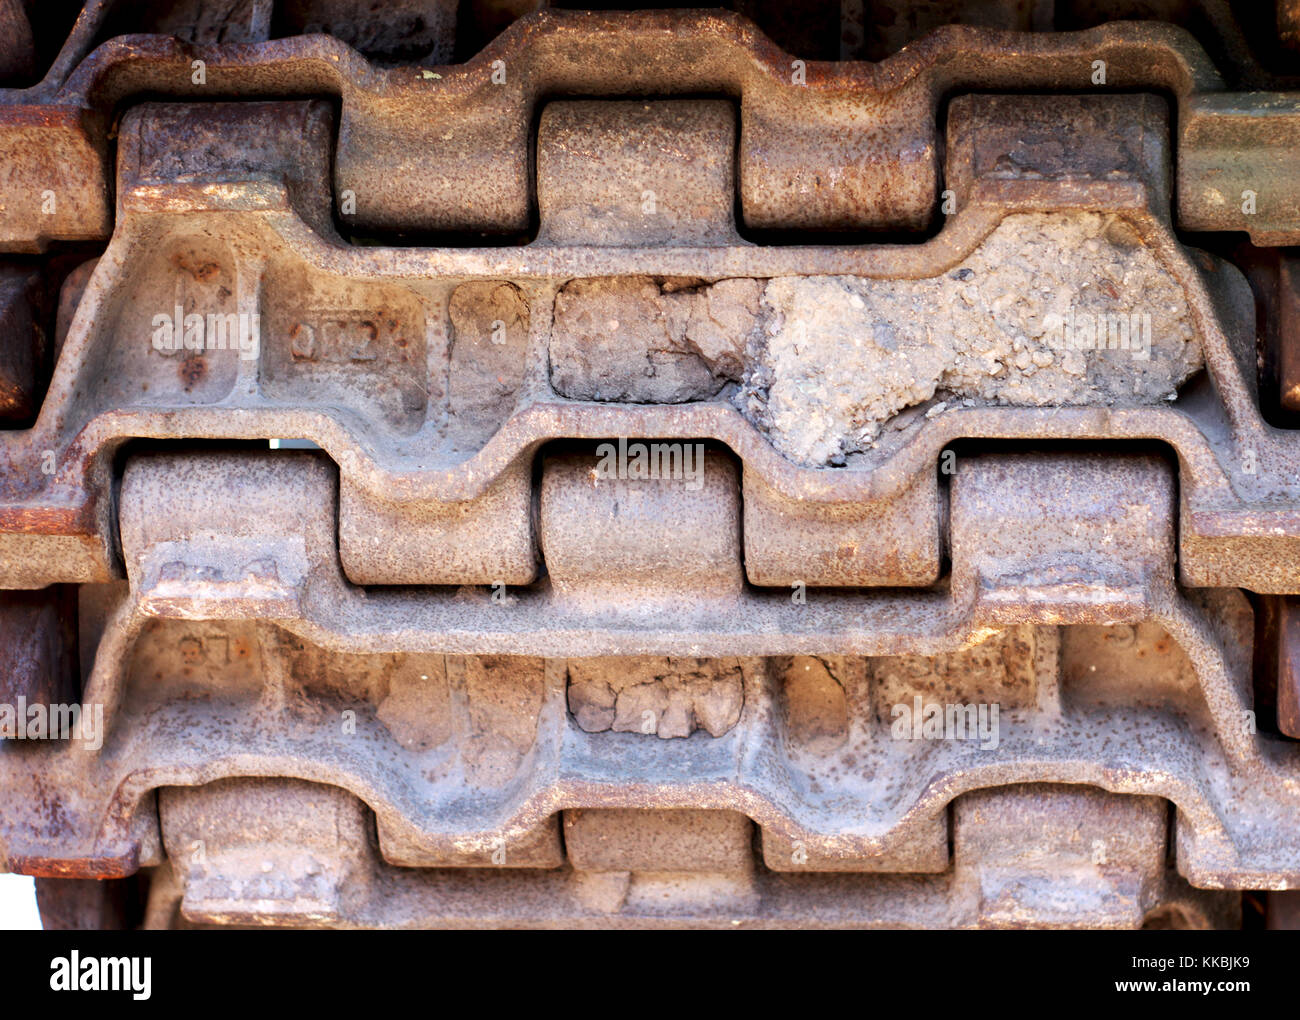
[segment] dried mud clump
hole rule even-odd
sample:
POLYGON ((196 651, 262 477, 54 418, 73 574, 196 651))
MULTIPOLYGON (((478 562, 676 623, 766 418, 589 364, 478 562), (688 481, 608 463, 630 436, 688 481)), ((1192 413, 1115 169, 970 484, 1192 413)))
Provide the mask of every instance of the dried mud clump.
POLYGON ((738 722, 743 704, 743 677, 738 661, 732 658, 706 659, 674 657, 604 658, 569 660, 568 706, 579 726, 588 732, 616 731, 655 734, 662 738, 685 737, 700 728, 717 738, 728 731, 738 722))
POLYGON ((673 280, 659 282, 645 276, 573 281, 557 294, 550 352, 552 384, 557 392, 572 399, 650 403, 678 403, 711 398, 727 383, 741 378, 745 349, 758 317, 762 282, 748 279, 724 280, 710 286, 678 288, 673 280))
POLYGON ((848 455, 872 448, 893 415, 927 401, 1026 406, 1132 406, 1166 401, 1203 363, 1183 290, 1123 220, 1095 214, 1009 216, 969 258, 940 277, 917 280, 881 280, 840 276, 773 278, 762 296, 761 325, 747 353, 747 372, 736 403, 788 459, 809 466, 842 465, 848 455))

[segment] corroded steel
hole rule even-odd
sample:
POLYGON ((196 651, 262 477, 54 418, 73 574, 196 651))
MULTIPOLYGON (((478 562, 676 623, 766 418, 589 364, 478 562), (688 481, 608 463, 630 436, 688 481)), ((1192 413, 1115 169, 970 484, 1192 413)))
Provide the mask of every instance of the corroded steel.
MULTIPOLYGON (((1300 240, 1295 88, 1219 0, 1192 3, 1217 40, 1163 21, 1099 23, 1080 5, 993 5, 986 26, 907 24, 871 36, 848 15, 832 36, 849 57, 887 47, 880 61, 801 59, 781 47, 813 34, 753 6, 782 44, 734 12, 533 10, 538 4, 402 0, 381 24, 367 5, 318 0, 296 4, 204 2, 150 16, 88 3, 61 48, 14 30, 0 54, 0 274, 0 699, 0 869, 38 877, 47 924, 379 926, 1221 927, 1242 923, 1242 890, 1281 892, 1300 883, 1300 629, 1300 439, 1278 417, 1298 408, 1291 255, 1220 243, 1225 230, 1274 247, 1300 240), (1086 342, 1039 319, 1087 317, 1086 342), (1260 398, 1261 363, 1277 388, 1260 398)), ((1295 923, 1281 894, 1268 901, 1269 925, 1295 923)))

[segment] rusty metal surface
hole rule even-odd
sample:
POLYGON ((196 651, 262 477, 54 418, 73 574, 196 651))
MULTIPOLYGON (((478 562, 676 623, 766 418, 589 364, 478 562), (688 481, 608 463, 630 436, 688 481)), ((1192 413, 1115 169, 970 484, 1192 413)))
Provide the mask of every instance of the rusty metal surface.
POLYGON ((1253 92, 1195 97, 1182 108, 1179 131, 1178 204, 1180 225, 1189 230, 1247 231, 1255 244, 1262 246, 1294 245, 1300 241, 1296 228, 1300 210, 1294 187, 1288 180, 1300 152, 1300 92, 1274 93, 1253 92))
POLYGON ((691 439, 721 441, 743 460, 753 582, 928 584, 935 579, 940 515, 931 482, 943 447, 960 438, 1159 439, 1175 449, 1181 459, 1180 571, 1185 583, 1281 592, 1294 584, 1297 540, 1295 436, 1264 423, 1254 393, 1252 301, 1238 271, 1180 247, 1160 213, 1167 174, 1154 105, 1133 109, 1142 131, 1080 102, 1074 129, 1115 139, 1081 159, 1050 145, 1050 104, 1021 104, 1042 117, 1042 151, 1016 143, 1022 166, 997 162, 1009 139, 983 130, 1002 117, 997 101, 967 97, 949 116, 951 174, 963 198, 946 231, 923 245, 854 248, 703 246, 628 248, 545 244, 494 250, 349 248, 322 235, 329 218, 321 177, 306 168, 328 165, 328 113, 323 104, 140 107, 125 119, 121 134, 120 222, 73 321, 40 418, 31 430, 0 435, 0 458, 8 464, 0 510, 0 579, 13 588, 118 577, 104 497, 110 456, 126 438, 309 437, 343 467, 339 536, 349 577, 361 584, 527 583, 533 575, 528 465, 542 442, 562 438, 691 439), (633 272, 696 281, 825 274, 908 280, 938 276, 980 248, 1010 213, 1083 209, 1120 216, 1184 291, 1208 373, 1163 407, 955 407, 900 423, 877 449, 844 471, 791 464, 725 397, 666 405, 561 399, 551 386, 547 349, 557 291, 566 278, 633 272), (260 317, 259 350, 157 351, 150 343, 157 314, 170 315, 180 293, 183 314, 260 317), (181 164, 157 156, 189 116, 199 139, 236 120, 265 139, 261 152, 227 152, 206 144, 181 164), (849 561, 829 562, 842 523, 868 511, 900 523, 858 543, 849 561), (810 565, 807 576, 793 579, 782 530, 810 565), (424 562, 408 554, 414 541, 442 546, 424 562), (493 284, 481 298, 464 297, 471 280, 493 284), (493 356, 461 357, 471 337, 493 356), (46 451, 53 450, 54 472, 39 470, 46 451), (191 241, 198 222, 210 224, 201 240, 191 241), (906 550, 889 540, 905 533, 906 550))
POLYGON ((566 811, 565 823, 576 844, 564 866, 530 873, 505 870, 474 874, 387 868, 366 846, 355 806, 340 791, 288 781, 246 780, 168 793, 164 815, 176 862, 159 872, 151 885, 146 924, 152 927, 190 927, 228 921, 313 927, 717 927, 781 927, 796 904, 808 927, 1004 927, 1081 926, 1226 927, 1239 922, 1239 908, 1223 895, 1195 890, 1163 870, 1164 813, 1158 800, 1109 796, 1082 788, 1041 785, 974 795, 955 804, 957 862, 949 873, 933 876, 780 875, 766 871, 749 856, 743 817, 724 812, 658 811, 566 811), (257 804, 275 805, 295 838, 246 843, 257 822, 241 829, 238 822, 257 804), (325 829, 320 816, 342 822, 325 829))
POLYGON ((554 102, 544 105, 538 128, 537 149, 538 202, 541 222, 540 242, 558 246, 595 242, 615 247, 678 245, 723 246, 740 242, 734 224, 736 123, 734 107, 725 101, 663 101, 659 102, 554 102))
MULTIPOLYGON (((1288 205, 1291 141, 1285 97, 1223 92, 1223 81, 1190 34, 1158 22, 1107 24, 1078 33, 1034 33, 948 25, 877 63, 803 61, 784 53, 736 15, 668 11, 621 14, 546 11, 522 17, 468 63, 418 71, 376 66, 361 55, 383 47, 364 24, 353 21, 353 46, 331 36, 311 35, 266 41, 210 43, 213 32, 197 23, 187 42, 164 36, 126 36, 108 41, 59 86, 55 69, 36 90, 2 92, 6 153, 15 184, 33 195, 51 189, 74 205, 58 224, 40 218, 39 203, 19 192, 5 209, 0 238, 9 250, 37 250, 53 238, 106 237, 110 229, 95 204, 107 183, 106 132, 112 111, 134 94, 154 90, 199 97, 211 86, 221 94, 338 95, 342 106, 334 186, 353 230, 518 232, 528 228, 535 201, 527 149, 533 112, 550 94, 725 93, 738 98, 740 126, 738 197, 746 226, 757 229, 922 229, 933 223, 942 186, 935 105, 945 92, 985 88, 1171 90, 1179 101, 1180 224, 1189 229, 1248 229, 1259 238, 1295 238, 1295 209, 1288 205), (38 140, 83 155, 78 175, 55 176, 58 163, 22 149, 23 125, 37 117, 52 124, 38 140), (1260 194, 1264 215, 1248 221, 1235 212, 1241 199, 1224 200, 1225 172, 1260 194), (192 80, 195 60, 205 68, 202 82, 192 80), (1105 64, 1104 81, 1095 80, 1097 60, 1105 64)), ((289 19, 303 30, 330 26, 328 10, 311 21, 289 19)))
MULTIPOLYGON (((522 231, 528 228, 534 201, 527 151, 532 113, 548 95, 725 93, 739 98, 738 196, 745 224, 754 229, 923 229, 934 221, 941 189, 935 102, 948 91, 981 88, 1089 88, 1097 59, 1106 62, 1106 88, 1168 89, 1180 98, 1223 89, 1222 80, 1192 37, 1168 24, 1105 25, 1082 33, 1014 33, 949 24, 878 64, 802 61, 783 53, 742 18, 722 13, 663 11, 616 14, 545 10, 519 19, 468 63, 421 70, 376 68, 347 44, 326 36, 300 36, 260 43, 191 46, 163 36, 125 36, 105 42, 56 92, 0 93, 6 117, 111 111, 135 94, 149 91, 201 98, 209 89, 267 95, 338 94, 341 107, 334 185, 340 202, 352 195, 348 224, 358 231, 522 231), (203 82, 192 81, 195 60, 204 64, 203 82)), ((29 199, 6 209, 3 224, 10 247, 41 244, 41 223, 29 199)), ((10 161, 25 185, 49 177, 49 166, 14 153, 10 161)), ((107 235, 102 221, 85 214, 81 235, 107 235)), ((106 185, 107 164, 99 175, 87 172, 77 191, 106 185)), ((67 129, 65 144, 95 146, 97 139, 67 129)))
POLYGON ((30 21, 21 0, 0 0, 0 82, 29 76, 35 72, 36 57, 30 21))
POLYGON ((38 407, 37 385, 46 349, 46 340, 42 326, 42 282, 40 273, 34 267, 17 264, 0 266, 0 333, 6 340, 0 351, 0 419, 21 423, 33 417, 38 407))
MULTIPOLYGON (((687 11, 526 13, 465 62, 451 65, 455 5, 411 2, 429 32, 382 30, 344 2, 294 4, 281 39, 266 3, 175 4, 143 34, 101 39, 109 4, 88 5, 41 85, 0 92, 0 249, 67 251, 58 273, 15 260, 0 298, 0 393, 18 426, 0 433, 0 705, 78 705, 95 730, 52 741, 0 732, 0 869, 39 876, 50 922, 75 927, 122 920, 127 886, 73 884, 148 874, 147 926, 1219 927, 1241 923, 1241 890, 1286 890, 1300 880, 1300 723, 1292 598, 1300 589, 1300 441, 1261 410, 1256 335, 1276 350, 1283 408, 1294 380, 1288 255, 1260 312, 1244 272, 1175 231, 1246 231, 1258 246, 1296 241, 1292 92, 1248 93, 1244 34, 1206 52, 1187 30, 1155 20, 1050 32, 1052 18, 1092 25, 1112 5, 1000 6, 984 27, 940 22, 929 35, 843 42, 892 50, 878 63, 796 59, 737 14, 687 11), (1091 348, 1077 359, 1098 386, 1067 397, 1032 375, 1074 361, 1019 343, 992 375, 1027 372, 1018 391, 918 383, 927 352, 984 314, 1058 298, 1127 315, 1120 293, 1135 280, 1162 295, 1156 315, 1186 323, 1189 373, 1158 391, 1160 359, 1091 348), (794 330, 810 421, 879 383, 856 349, 902 343, 897 294, 924 334, 872 436, 819 464, 789 452, 799 422, 755 411, 783 379, 773 342, 794 330), (53 378, 42 396, 43 314, 26 311, 46 279, 60 281, 53 378), (833 349, 816 345, 865 303, 882 325, 833 349), (907 231, 875 243, 824 244, 823 230, 907 231), (1029 274, 1018 288, 982 268, 1002 260, 1029 274), (1105 226, 1074 249, 1058 239, 1092 221, 1105 226), (782 288, 804 285, 822 301, 781 303, 782 288)), ((475 6, 467 32, 500 27, 531 4, 475 6)))
POLYGON ((1281 732, 1289 736, 1300 738, 1300 621, 1297 617, 1297 607, 1295 598, 1288 597, 1278 600, 1276 625, 1277 655, 1276 669, 1278 726, 1281 732))
POLYGON ((1277 28, 1280 39, 1287 46, 1293 48, 1300 46, 1300 5, 1293 0, 1277 0, 1277 28))
POLYGON ((1300 278, 1295 261, 1288 251, 1281 249, 1271 261, 1268 281, 1264 288, 1271 305, 1269 322, 1267 355, 1275 360, 1279 403, 1282 409, 1293 414, 1300 411, 1300 347, 1294 339, 1300 334, 1300 278))
POLYGON ((74 594, 66 589, 57 586, 35 591, 14 592, 7 595, 4 614, 0 620, 0 646, 5 649, 5 669, 0 678, 0 703, 13 706, 21 698, 25 704, 50 706, 75 701, 80 697, 79 664, 73 661, 76 654, 76 602, 74 594))
POLYGON ((722 593, 697 574, 695 595, 668 603, 653 628, 658 579, 644 580, 644 599, 625 590, 615 606, 598 578, 591 598, 524 589, 495 604, 491 596, 349 590, 329 555, 333 509, 328 470, 316 456, 157 458, 128 468, 122 507, 131 585, 111 588, 85 701, 105 706, 104 747, 35 747, 44 764, 0 754, 5 788, 23 791, 35 778, 101 794, 40 824, 27 815, 6 819, 3 839, 10 869, 40 873, 104 873, 162 859, 150 790, 240 775, 286 775, 348 789, 375 812, 380 852, 387 862, 411 867, 488 866, 502 844, 518 867, 554 866, 556 813, 575 808, 658 807, 742 811, 762 827, 766 866, 780 870, 944 871, 947 805, 966 791, 1023 782, 1068 782, 1163 798, 1177 805, 1178 872, 1202 888, 1280 887, 1300 876, 1286 822, 1297 811, 1289 777, 1300 764, 1296 749, 1249 726, 1250 612, 1240 594, 1221 591, 1189 599, 1172 587, 1172 490, 1161 462, 1021 457, 964 460, 953 486, 953 589, 950 595, 822 595, 801 606, 744 592, 722 593), (684 655, 711 653, 743 656, 744 696, 739 722, 721 735, 668 739, 641 732, 592 732, 576 725, 565 659, 601 654, 684 655), (855 764, 847 773, 805 723, 788 729, 781 689, 797 682, 782 656, 815 654, 846 694, 842 726, 855 764), (898 739, 890 707, 936 696, 965 704, 999 704, 1004 714, 996 742, 898 739), (994 548, 986 538, 1002 521, 1008 490, 1055 493, 1028 523, 1044 551, 994 548), (1163 515, 1150 506, 1144 531, 1117 528, 1113 504, 1137 487, 1166 492, 1163 515), (270 507, 312 506, 315 523, 286 536, 270 507), (1111 557, 1106 537, 1119 531, 1134 545, 1111 557))

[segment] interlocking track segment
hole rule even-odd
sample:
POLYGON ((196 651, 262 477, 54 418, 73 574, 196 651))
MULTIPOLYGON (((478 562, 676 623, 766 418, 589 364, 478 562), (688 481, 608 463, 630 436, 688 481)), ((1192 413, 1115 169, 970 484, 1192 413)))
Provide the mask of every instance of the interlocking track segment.
MULTIPOLYGON (((520 18, 459 64, 446 19, 420 37, 421 59, 374 31, 303 35, 264 3, 249 22, 156 23, 159 34, 113 34, 127 15, 92 3, 40 83, 0 91, 0 324, 14 340, 0 355, 0 650, 0 791, 0 867, 37 877, 50 923, 109 923, 130 884, 148 926, 1238 926, 1244 891, 1266 891, 1276 924, 1300 875, 1294 597, 1300 590, 1300 447, 1285 418, 1293 372, 1289 245, 1297 238, 1295 92, 1232 34, 1215 41, 1160 21, 1007 29, 945 24, 878 61, 803 59, 731 12, 539 12, 520 18), (85 725, 70 737, 4 731, 7 705, 55 722, 76 710, 85 725)), ((1231 9, 1207 1, 1199 23, 1231 24, 1231 9)))

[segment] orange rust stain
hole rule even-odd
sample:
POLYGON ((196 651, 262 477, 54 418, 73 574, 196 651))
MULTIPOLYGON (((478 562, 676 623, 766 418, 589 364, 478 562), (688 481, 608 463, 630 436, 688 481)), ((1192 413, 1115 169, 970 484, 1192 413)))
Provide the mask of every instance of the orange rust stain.
POLYGON ((194 264, 185 254, 179 253, 172 258, 173 264, 178 268, 188 273, 198 282, 209 282, 221 272, 221 267, 215 262, 205 261, 194 264))
POLYGON ((16 874, 46 878, 74 878, 105 879, 126 877, 138 871, 138 849, 134 849, 123 856, 111 857, 56 858, 32 855, 14 855, 9 858, 9 869, 16 874))
POLYGON ((10 507, 0 508, 0 531, 56 535, 95 535, 97 531, 92 504, 88 503, 77 508, 52 507, 10 507))
POLYGON ((178 368, 178 374, 184 386, 185 392, 190 392, 192 388, 202 382, 207 374, 208 368, 206 360, 201 354, 194 354, 185 358, 178 368))

